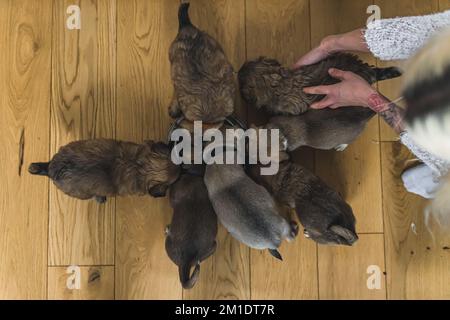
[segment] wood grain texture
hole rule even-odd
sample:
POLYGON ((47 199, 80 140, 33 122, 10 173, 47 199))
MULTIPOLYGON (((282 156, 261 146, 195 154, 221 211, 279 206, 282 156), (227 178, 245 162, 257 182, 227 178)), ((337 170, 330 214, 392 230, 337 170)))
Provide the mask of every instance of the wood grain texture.
MULTIPOLYGON (((398 0, 394 1, 388 0, 375 0, 375 2, 381 9, 381 14, 382 18, 388 18, 405 16, 422 15, 434 13, 439 10, 439 5, 438 0, 398 0)), ((401 97, 401 93, 402 77, 394 79, 383 81, 378 84, 378 88, 381 93, 390 99, 393 100, 397 99, 401 97)), ((380 135, 381 141, 398 141, 398 136, 384 121, 380 119, 380 135)), ((378 67, 397 66, 403 69, 405 68, 405 61, 398 60, 394 61, 383 61, 377 60, 378 67)))
MULTIPOLYGON (((177 14, 179 1, 171 0, 166 1, 118 0, 118 51, 117 134, 118 138, 140 142, 146 139, 166 140, 167 132, 170 122, 167 109, 170 102, 173 88, 170 79, 170 69, 168 54, 170 44, 175 37, 178 29, 177 14)), ((182 291, 178 278, 178 270, 166 255, 164 244, 164 231, 171 218, 172 211, 166 198, 158 199, 147 197, 117 198, 116 252, 116 299, 181 299, 182 291)))
POLYGON ((2 185, 0 192, 0 299, 46 299, 48 197, 48 179, 28 175, 27 168, 32 161, 43 161, 48 157, 49 145, 50 81, 52 8, 52 2, 48 0, 40 1, 10 1, 0 1, 0 42, 2 46, 0 53, 0 97, 1 105, 0 128, 0 141, 2 148, 0 156, 0 178, 2 185))
MULTIPOLYGON (((183 290, 183 299, 250 299, 250 291, 249 248, 236 240, 221 226, 218 236, 218 247, 215 254, 202 264, 199 281, 192 290, 183 290)), ((189 11, 192 22, 201 29, 207 32, 221 44, 228 58, 237 72, 245 60, 245 1, 233 0, 221 0, 217 1, 201 0, 190 1, 191 5, 189 11)), ((239 93, 237 92, 235 112, 242 121, 246 122, 247 112, 241 100, 239 93)))
MULTIPOLYGON (((357 220, 357 232, 383 232, 381 187, 379 146, 377 142, 379 138, 379 128, 377 118, 370 121, 361 136, 343 152, 330 151, 326 152, 316 151, 316 173, 331 186, 341 193, 344 198, 352 207, 357 220)), ((366 9, 373 2, 368 0, 358 1, 344 0, 346 1, 318 0, 311 3, 312 39, 313 45, 318 45, 325 36, 332 34, 347 32, 364 26, 367 18, 366 9), (322 21, 327 21, 326 25, 322 21)), ((367 55, 360 56, 370 64, 375 64, 375 59, 367 55)))
MULTIPOLYGON (((56 26, 53 38, 52 61, 52 102, 51 125, 51 154, 57 152, 60 147, 74 140, 115 136, 115 89, 116 83, 115 66, 116 60, 115 53, 116 11, 115 2, 106 0, 82 0, 76 3, 81 7, 81 30, 70 30, 65 27, 67 15, 65 9, 75 1, 55 1, 53 11, 54 22, 56 26)), ((114 199, 109 199, 106 204, 99 205, 94 201, 83 201, 71 198, 59 191, 51 183, 50 194, 49 237, 49 265, 90 264, 114 264, 114 227, 115 203, 114 199)))
POLYGON ((424 220, 424 210, 428 202, 420 197, 406 192, 400 176, 413 156, 407 149, 398 142, 382 143, 383 191, 386 235, 385 239, 388 294, 388 299, 450 299, 450 251, 444 249, 450 247, 450 236, 442 234, 430 224, 432 235, 425 225, 424 220))
POLYGON ((66 267, 48 267, 48 300, 110 300, 114 299, 114 266, 100 266, 98 267, 80 267, 80 289, 69 289, 67 283, 74 274, 66 267))
POLYGON ((439 0, 439 10, 442 11, 449 10, 450 8, 450 0, 439 0))
POLYGON ((385 266, 384 255, 384 242, 382 234, 361 234, 356 244, 351 247, 339 246, 319 246, 318 258, 319 260, 319 299, 385 299, 386 295, 384 270, 385 266), (380 275, 381 285, 381 289, 368 289, 367 282, 369 277, 368 270, 368 266, 377 266, 381 272, 380 275))
MULTIPOLYGON (((301 1, 285 0, 276 2, 267 0, 248 0, 246 5, 247 37, 247 59, 253 59, 262 55, 275 58, 285 65, 292 65, 295 60, 310 49, 309 28, 310 24, 309 17, 309 1, 301 1)), ((252 299, 317 299, 317 266, 316 245, 310 241, 306 241, 301 235, 293 243, 283 244, 281 251, 284 261, 282 262, 277 261, 266 252, 262 252, 255 250, 251 250, 251 287, 252 299)), ((294 160, 312 169, 314 165, 313 151, 301 150, 293 155, 294 160)), ((262 124, 267 118, 249 107, 249 123, 262 124)))

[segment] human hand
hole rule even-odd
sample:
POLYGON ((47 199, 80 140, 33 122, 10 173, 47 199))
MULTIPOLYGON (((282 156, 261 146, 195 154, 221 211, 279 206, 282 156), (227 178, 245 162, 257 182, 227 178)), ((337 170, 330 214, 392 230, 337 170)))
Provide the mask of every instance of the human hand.
POLYGON ((341 80, 341 82, 333 85, 309 87, 303 89, 304 92, 310 94, 325 95, 325 98, 319 101, 314 103, 310 106, 312 109, 335 108, 346 106, 355 106, 372 107, 371 102, 372 96, 378 92, 365 80, 352 72, 339 70, 340 69, 331 68, 328 73, 334 78, 341 80))
POLYGON ((362 29, 358 29, 347 33, 335 35, 331 35, 326 37, 321 41, 320 45, 313 49, 309 52, 303 56, 293 65, 293 69, 296 69, 306 65, 310 65, 318 62, 322 60, 331 54, 336 52, 345 51, 349 51, 368 52, 369 50, 365 42, 362 29))

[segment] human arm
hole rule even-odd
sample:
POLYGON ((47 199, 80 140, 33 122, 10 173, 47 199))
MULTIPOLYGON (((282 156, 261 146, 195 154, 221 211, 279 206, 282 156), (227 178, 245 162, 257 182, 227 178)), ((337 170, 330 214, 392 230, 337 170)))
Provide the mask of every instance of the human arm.
POLYGON ((332 35, 325 37, 318 46, 314 48, 299 59, 293 66, 294 69, 307 65, 313 64, 322 60, 333 53, 343 51, 370 52, 376 57, 384 60, 407 59, 413 54, 437 31, 450 25, 450 10, 445 12, 422 16, 401 17, 376 20, 368 24, 366 29, 361 28, 344 34, 332 35))

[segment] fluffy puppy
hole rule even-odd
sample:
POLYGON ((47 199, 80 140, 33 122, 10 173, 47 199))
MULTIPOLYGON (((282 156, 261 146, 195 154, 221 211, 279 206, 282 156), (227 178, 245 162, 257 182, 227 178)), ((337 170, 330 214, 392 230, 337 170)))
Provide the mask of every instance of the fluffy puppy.
MULTIPOLYGON (((408 132, 413 140, 425 149, 441 158, 443 163, 442 167, 446 166, 450 172, 450 43, 450 28, 446 28, 435 35, 410 61, 406 70, 403 92, 407 106, 405 117, 408 132)), ((447 177, 442 179, 441 186, 430 206, 427 210, 427 218, 431 217, 442 228, 447 232, 450 228, 450 173, 447 177)))
POLYGON ((289 223, 286 219, 279 215, 274 201, 272 197, 265 188, 257 184, 246 175, 243 166, 231 164, 214 164, 206 166, 206 171, 204 179, 212 205, 220 221, 232 236, 241 242, 252 248, 259 249, 268 249, 273 256, 281 260, 282 258, 277 249, 284 239, 293 240, 297 234, 298 228, 295 222, 289 223))
POLYGON ((342 151, 358 137, 363 131, 367 123, 375 114, 371 109, 359 107, 344 107, 346 108, 331 109, 309 110, 302 115, 294 116, 280 116, 272 117, 266 125, 260 128, 273 129, 279 129, 280 141, 285 150, 292 151, 303 146, 309 146, 313 148, 325 150, 334 149, 338 151, 342 151))
POLYGON ((312 86, 323 85, 332 85, 340 81, 330 76, 328 70, 331 68, 335 68, 356 73, 370 83, 378 81, 397 77, 401 75, 400 71, 396 68, 378 68, 372 67, 360 60, 357 56, 347 53, 336 53, 313 65, 305 66, 296 70, 291 70, 284 67, 276 60, 263 57, 255 60, 246 62, 241 68, 238 75, 241 95, 246 102, 258 109, 264 108, 268 113, 275 115, 298 115, 307 111, 312 103, 323 98, 323 95, 313 95, 304 93, 303 88, 312 86))
POLYGON ((301 166, 290 161, 285 161, 280 164, 279 172, 275 175, 271 176, 263 176, 259 174, 259 166, 255 165, 250 168, 253 179, 268 189, 280 203, 295 209, 301 223, 305 229, 304 232, 306 236, 320 244, 351 245, 357 241, 358 237, 355 230, 355 223, 356 221, 351 208, 341 197, 338 193, 329 187, 318 177, 311 172, 301 166))
POLYGON ((414 141, 421 145, 422 147, 445 160, 450 162, 450 42, 448 41, 450 36, 450 28, 447 28, 436 35, 412 58, 407 67, 405 77, 403 92, 407 106, 405 117, 405 121, 407 125, 407 129, 414 141))
POLYGON ((31 174, 48 176, 59 189, 70 196, 81 199, 89 199, 94 198, 101 203, 105 202, 107 197, 119 195, 140 195, 149 194, 155 197, 164 196, 169 185, 176 181, 180 172, 180 168, 171 162, 169 148, 162 142, 147 141, 143 144, 138 144, 108 139, 95 139, 89 140, 74 141, 60 148, 58 152, 53 157, 50 162, 38 163, 33 163, 28 167, 31 174))
POLYGON ((177 118, 183 115, 188 121, 196 121, 201 120, 207 123, 218 123, 223 122, 225 118, 233 112, 234 108, 235 89, 233 68, 219 43, 205 32, 201 31, 191 23, 188 13, 189 3, 182 3, 179 8, 179 31, 170 48, 169 57, 171 64, 171 75, 174 86, 174 96, 168 111, 171 117, 177 118))
POLYGON ((200 268, 200 262, 204 260, 214 253, 216 246, 217 224, 217 218, 208 196, 201 172, 196 172, 189 170, 181 178, 170 187, 169 192, 170 203, 174 210, 172 221, 166 231, 166 238, 165 245, 166 251, 171 260, 178 266, 180 281, 184 289, 189 289, 193 287, 198 279, 200 268), (192 276, 190 276, 190 269, 195 266, 192 276))

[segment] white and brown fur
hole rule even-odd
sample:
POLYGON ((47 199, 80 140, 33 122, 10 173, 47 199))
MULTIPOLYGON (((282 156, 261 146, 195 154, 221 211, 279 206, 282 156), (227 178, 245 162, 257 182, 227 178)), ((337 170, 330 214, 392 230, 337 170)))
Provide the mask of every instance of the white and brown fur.
MULTIPOLYGON (((414 141, 425 149, 450 163, 450 40, 450 28, 446 28, 436 35, 410 60, 406 68, 403 92, 407 107, 405 118, 407 130, 414 141)), ((427 211, 432 218, 442 227, 450 230, 450 174, 443 180, 440 187, 427 211)))

